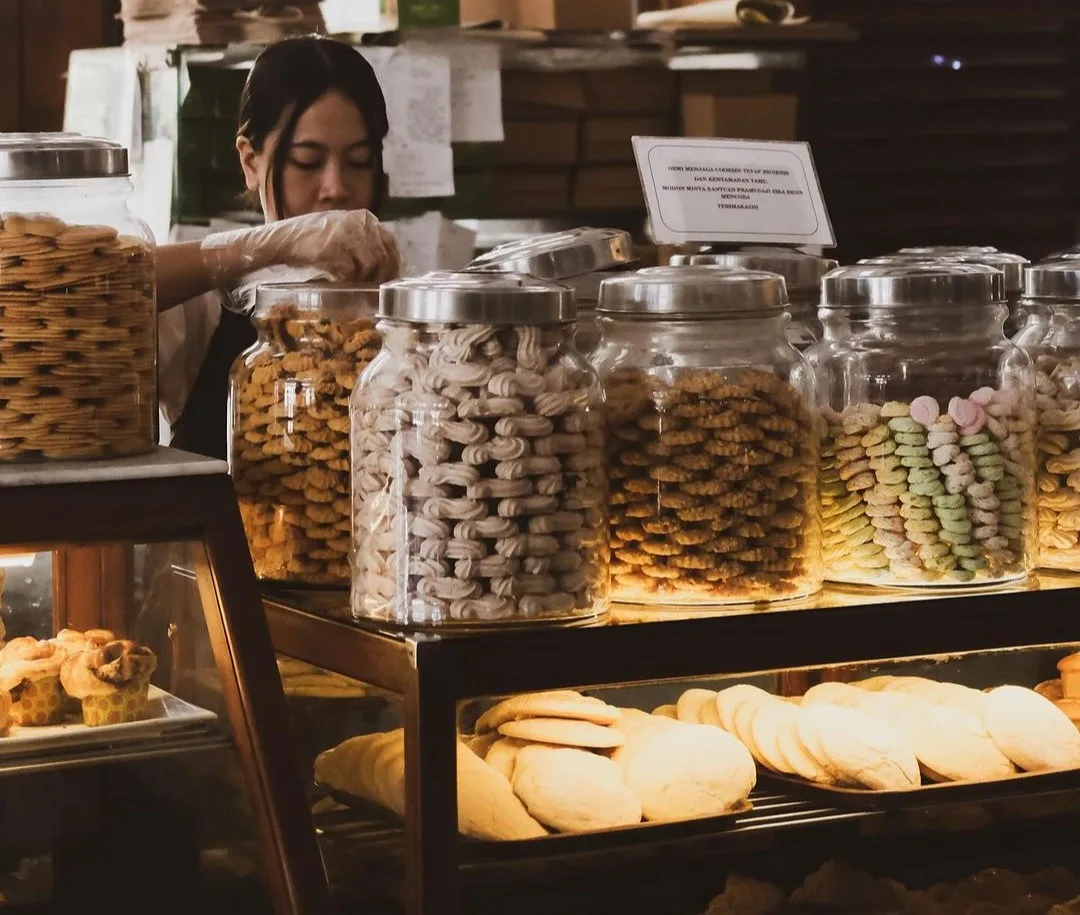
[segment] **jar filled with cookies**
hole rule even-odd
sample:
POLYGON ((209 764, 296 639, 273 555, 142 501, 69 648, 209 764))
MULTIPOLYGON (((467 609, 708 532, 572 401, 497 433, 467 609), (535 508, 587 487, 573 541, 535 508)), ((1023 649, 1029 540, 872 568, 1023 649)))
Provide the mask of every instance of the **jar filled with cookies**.
POLYGON ((0 461, 83 460, 137 455, 155 448, 157 408, 155 268, 153 239, 148 227, 127 208, 133 189, 126 150, 115 143, 68 134, 0 134, 0 461))
POLYGON ((475 272, 434 274, 384 285, 379 296, 383 350, 363 375, 352 397, 352 438, 354 571, 352 614, 403 627, 430 628, 556 622, 594 618, 606 610, 608 591, 606 480, 601 389, 594 373, 573 345, 575 305, 569 288, 524 275, 475 272))
POLYGON ((1034 459, 1035 455, 1034 369, 1028 355, 1004 336, 1005 290, 1002 272, 986 265, 941 262, 854 266, 835 270, 824 278, 821 315, 826 331, 836 322, 846 328, 846 337, 808 350, 828 431, 822 451, 820 486, 826 574, 830 580, 855 584, 922 587, 983 586, 1023 580, 1033 565, 1035 545, 1034 459))
POLYGON ((820 298, 820 281, 825 274, 839 265, 835 260, 808 254, 796 249, 777 247, 773 248, 761 246, 726 252, 673 255, 670 262, 674 266, 698 265, 771 272, 781 275, 785 281, 789 303, 788 309, 792 319, 787 326, 787 336, 792 345, 802 351, 822 338, 822 329, 817 315, 820 298))
POLYGON ((817 499, 818 423, 814 417, 812 376, 805 360, 787 339, 786 286, 778 274, 702 266, 655 267, 603 282, 598 309, 603 337, 591 360, 605 387, 609 454, 612 597, 623 602, 685 606, 770 601, 805 596, 821 589, 822 575, 817 499))
POLYGON ((1036 371, 1036 402, 1038 414, 1038 458, 1037 477, 1039 533, 1038 566, 1080 572, 1080 262, 1067 260, 1031 266, 1025 276, 1025 301, 1042 316, 1030 322, 1016 340, 1032 354, 1036 371))
POLYGON ((374 326, 378 297, 377 287, 321 282, 300 284, 269 284, 258 287, 252 320, 259 336, 256 343, 238 358, 231 372, 229 416, 229 463, 255 569, 262 579, 319 586, 348 587, 351 528, 349 456, 349 399, 358 376, 379 351, 379 338, 374 326))
POLYGON ((632 239, 628 232, 618 229, 585 227, 530 237, 500 245, 475 259, 467 269, 471 271, 492 271, 525 274, 570 286, 575 294, 578 315, 575 342, 578 351, 587 356, 598 345, 600 337, 595 308, 600 284, 603 279, 631 268, 635 261, 632 239))

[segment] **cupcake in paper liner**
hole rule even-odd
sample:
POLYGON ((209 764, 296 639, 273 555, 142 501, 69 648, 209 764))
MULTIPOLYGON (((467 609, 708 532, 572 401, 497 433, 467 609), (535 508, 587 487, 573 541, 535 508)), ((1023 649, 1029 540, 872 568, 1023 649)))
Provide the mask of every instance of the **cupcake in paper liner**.
POLYGON ((143 716, 147 705, 150 679, 157 665, 157 657, 151 649, 128 640, 114 640, 97 647, 91 647, 69 658, 63 666, 61 677, 64 689, 69 696, 81 701, 84 724, 95 726, 125 723, 138 720, 143 716))
MULTIPOLYGON (((92 648, 99 648, 109 642, 116 640, 117 636, 113 631, 106 629, 91 629, 83 631, 65 628, 58 632, 51 640, 64 648, 69 659, 78 655, 92 648)), ((65 694, 64 714, 82 717, 81 701, 65 694)))
POLYGON ((0 689, 7 691, 11 696, 10 722, 22 726, 43 726, 59 723, 63 717, 64 698, 60 682, 60 672, 68 653, 63 647, 51 641, 40 641, 31 637, 12 639, 0 652, 0 689))

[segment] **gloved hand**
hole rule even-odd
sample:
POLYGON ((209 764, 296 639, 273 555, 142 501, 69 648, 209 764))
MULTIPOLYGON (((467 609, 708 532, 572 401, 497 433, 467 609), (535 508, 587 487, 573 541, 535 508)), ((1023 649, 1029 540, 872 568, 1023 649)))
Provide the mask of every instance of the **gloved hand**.
POLYGON ((396 238, 367 210, 338 211, 312 213, 255 227, 208 235, 201 243, 200 251, 207 274, 213 285, 222 287, 234 285, 244 274, 274 266, 314 268, 336 279, 380 283, 395 279, 400 275, 401 263, 396 238))

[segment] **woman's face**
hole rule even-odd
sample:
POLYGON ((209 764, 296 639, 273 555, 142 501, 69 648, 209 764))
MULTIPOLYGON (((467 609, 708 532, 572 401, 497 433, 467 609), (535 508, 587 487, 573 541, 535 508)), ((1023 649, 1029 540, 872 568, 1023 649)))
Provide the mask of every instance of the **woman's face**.
POLYGON ((238 138, 237 146, 248 190, 258 192, 265 218, 270 220, 329 210, 370 209, 374 201, 375 185, 374 152, 369 144, 366 126, 361 112, 349 98, 338 90, 331 90, 319 98, 299 117, 289 148, 284 151, 281 186, 284 201, 273 200, 272 182, 269 176, 274 152, 279 142, 281 126, 289 114, 284 111, 278 127, 268 135, 261 151, 256 152, 247 138, 238 138))

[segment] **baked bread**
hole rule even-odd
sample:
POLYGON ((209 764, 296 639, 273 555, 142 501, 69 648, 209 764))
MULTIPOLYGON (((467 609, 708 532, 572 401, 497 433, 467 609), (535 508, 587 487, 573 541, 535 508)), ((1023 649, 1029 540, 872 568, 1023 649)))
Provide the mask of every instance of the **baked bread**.
POLYGON ((1016 686, 1001 686, 991 691, 987 696, 983 720, 990 735, 999 749, 1021 769, 1028 771, 1039 771, 1080 767, 1080 733, 1067 715, 1054 705, 1051 701, 1031 690, 1016 686))
POLYGON ((816 704, 828 704, 851 708, 857 708, 866 695, 865 691, 854 685, 841 682, 831 682, 827 681, 818 684, 807 690, 802 698, 801 706, 806 707, 816 704))
MULTIPOLYGON (((405 803, 404 782, 404 731, 398 730, 354 737, 319 755, 314 763, 315 778, 319 783, 387 807, 404 816, 405 803)), ((529 815, 513 792, 508 781, 459 742, 457 748, 458 784, 458 829, 466 835, 489 840, 511 840, 535 838, 546 834, 545 830, 529 815)))
POLYGON ((749 747, 756 760, 772 771, 790 775, 800 774, 797 770, 793 761, 788 759, 781 741, 781 730, 790 723, 794 727, 794 720, 798 714, 798 709, 788 703, 778 700, 763 704, 759 707, 750 724, 750 734, 753 745, 749 747))
POLYGON ((640 727, 649 725, 655 720, 654 716, 640 709, 623 707, 619 709, 620 713, 620 720, 612 726, 624 734, 628 734, 640 727))
POLYGON ((510 781, 512 781, 516 764, 516 759, 521 749, 529 744, 513 738, 504 737, 496 741, 491 747, 484 758, 486 763, 510 781))
POLYGON ((656 707, 653 711, 651 715, 677 720, 677 706, 673 704, 667 704, 656 707))
POLYGON ((573 832, 612 828, 640 823, 643 809, 638 799, 625 782, 619 766, 606 757, 578 749, 532 745, 522 748, 518 754, 512 784, 514 792, 537 821, 559 832, 573 832))
POLYGON ((555 718, 529 718, 509 721, 499 725, 498 732, 505 737, 511 737, 530 742, 593 749, 608 749, 621 746, 625 739, 623 732, 614 727, 603 726, 586 721, 555 718))
POLYGON ((734 719, 740 705, 745 701, 752 698, 759 698, 763 696, 771 698, 771 694, 760 688, 749 684, 738 684, 718 692, 716 700, 717 708, 723 729, 729 732, 734 732, 734 719))
POLYGON ((756 782, 756 771, 752 757, 746 747, 730 734, 714 727, 676 722, 668 722, 660 726, 642 729, 630 735, 625 745, 614 752, 612 758, 622 769, 627 783, 639 798, 645 819, 652 821, 673 821, 724 814, 745 801, 756 782))
POLYGON ((678 720, 687 723, 701 723, 700 716, 702 705, 711 704, 715 707, 716 691, 695 688, 684 691, 679 697, 676 704, 676 716, 678 720))
POLYGON ((916 786, 920 782, 918 765, 913 749, 893 730, 859 711, 823 704, 800 708, 796 726, 799 739, 808 752, 838 783, 865 787, 876 790, 899 790, 916 786))
POLYGON ((504 700, 485 712, 478 720, 475 728, 477 735, 499 729, 501 725, 514 721, 533 718, 558 719, 587 722, 602 726, 617 724, 620 716, 619 709, 599 699, 584 696, 574 691, 564 690, 518 695, 504 700))
POLYGON ((1012 762, 997 746, 981 720, 963 709, 945 706, 925 706, 920 713, 910 717, 913 746, 923 774, 933 781, 992 780, 1014 775, 1016 771, 1012 762))

